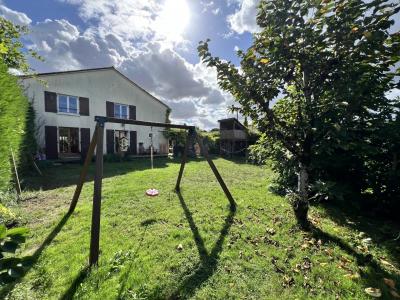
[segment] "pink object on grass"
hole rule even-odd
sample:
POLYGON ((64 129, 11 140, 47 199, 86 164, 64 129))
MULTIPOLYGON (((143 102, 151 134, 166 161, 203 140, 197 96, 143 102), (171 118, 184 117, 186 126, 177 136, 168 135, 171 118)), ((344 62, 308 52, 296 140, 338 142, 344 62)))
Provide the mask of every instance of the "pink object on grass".
POLYGON ((160 192, 156 189, 150 189, 146 190, 146 195, 151 196, 157 196, 159 193, 160 192))

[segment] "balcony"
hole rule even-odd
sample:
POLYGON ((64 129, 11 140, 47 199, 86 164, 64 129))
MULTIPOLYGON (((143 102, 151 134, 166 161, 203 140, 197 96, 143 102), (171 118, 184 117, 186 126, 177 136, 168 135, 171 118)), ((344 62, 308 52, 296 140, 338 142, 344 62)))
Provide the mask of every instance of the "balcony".
POLYGON ((220 130, 220 139, 223 140, 245 140, 247 139, 247 135, 245 131, 243 130, 239 130, 236 129, 232 130, 220 130))

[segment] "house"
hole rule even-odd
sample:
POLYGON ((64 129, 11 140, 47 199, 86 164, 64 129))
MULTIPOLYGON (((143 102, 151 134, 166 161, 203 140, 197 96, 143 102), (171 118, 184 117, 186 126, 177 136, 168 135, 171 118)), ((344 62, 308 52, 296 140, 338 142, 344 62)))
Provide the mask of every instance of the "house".
POLYGON ((242 124, 241 124, 237 118, 228 118, 224 119, 218 120, 220 127, 220 155, 230 155, 228 156, 237 155, 245 155, 246 150, 248 145, 248 136, 246 127, 242 124))
MULTIPOLYGON (((86 154, 95 126, 94 116, 106 116, 118 118, 158 122, 164 123, 170 110, 168 106, 139 86, 113 67, 99 68, 36 74, 34 77, 29 75, 20 77, 28 98, 32 101, 36 113, 37 139, 40 148, 46 155, 46 159, 66 159, 77 158, 86 154)), ((105 128, 104 151, 108 154, 121 152, 134 155, 147 153, 150 146, 150 134, 152 134, 154 149, 157 154, 168 154, 168 142, 160 128, 143 127, 134 125, 107 123, 105 128)))

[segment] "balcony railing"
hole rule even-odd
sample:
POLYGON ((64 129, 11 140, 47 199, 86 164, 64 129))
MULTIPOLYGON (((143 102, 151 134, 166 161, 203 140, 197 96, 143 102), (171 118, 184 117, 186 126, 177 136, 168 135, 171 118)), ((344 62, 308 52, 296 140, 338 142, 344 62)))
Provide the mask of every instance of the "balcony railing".
POLYGON ((220 139, 230 139, 243 140, 247 139, 247 136, 245 131, 241 130, 221 130, 220 133, 220 139))

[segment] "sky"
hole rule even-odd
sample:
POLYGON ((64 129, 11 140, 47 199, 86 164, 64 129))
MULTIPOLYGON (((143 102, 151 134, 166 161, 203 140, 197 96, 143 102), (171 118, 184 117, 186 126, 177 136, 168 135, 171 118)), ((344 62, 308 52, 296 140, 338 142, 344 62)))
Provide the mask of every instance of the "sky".
POLYGON ((210 38, 210 48, 213 54, 238 64, 236 49, 247 49, 251 43, 251 33, 258 30, 255 20, 257 0, 115 0, 0 0, 0 15, 18 24, 29 25, 31 32, 24 39, 25 46, 35 50, 46 60, 42 62, 29 58, 29 63, 36 72, 43 72, 114 66, 138 84, 167 104, 172 108, 172 118, 174 122, 193 124, 205 129, 217 128, 219 119, 234 116, 227 110, 233 103, 232 97, 218 88, 215 70, 206 67, 201 63, 197 53, 198 42, 210 38))
MULTIPOLYGON (((213 55, 229 60, 238 65, 236 53, 237 49, 246 49, 251 45, 252 33, 259 31, 256 21, 256 8, 259 0, 66 0, 0 0, 0 15, 18 24, 29 26, 31 32, 23 39, 26 47, 37 51, 46 60, 42 62, 29 58, 30 64, 36 72, 61 71, 100 67, 114 66, 131 79, 172 108, 172 121, 180 123, 192 124, 208 130, 218 126, 218 119, 234 116, 227 111, 234 102, 231 96, 218 88, 215 70, 201 63, 197 53, 198 42, 210 38, 210 49, 213 55)), ((393 26, 395 31, 399 31, 400 21, 393 26)), ((398 89, 393 95, 400 94, 398 89)))

